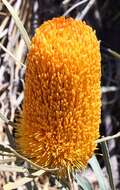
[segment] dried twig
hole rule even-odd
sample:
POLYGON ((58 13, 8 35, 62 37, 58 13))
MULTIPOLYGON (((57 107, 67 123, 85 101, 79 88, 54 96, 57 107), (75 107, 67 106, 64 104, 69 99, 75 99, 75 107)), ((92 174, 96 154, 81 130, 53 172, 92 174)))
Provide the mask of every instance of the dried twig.
POLYGON ((46 171, 47 172, 51 172, 56 171, 59 169, 57 168, 52 169, 44 168, 34 163, 30 160, 20 154, 15 150, 13 148, 9 147, 9 148, 11 151, 13 153, 18 157, 27 162, 37 169, 46 171))
POLYGON ((109 136, 96 140, 96 143, 100 143, 106 141, 107 141, 120 137, 120 132, 117 133, 117 134, 110 136, 109 136))
POLYGON ((22 65, 24 67, 26 66, 18 60, 8 49, 7 51, 7 47, 6 49, 0 42, 0 47, 9 55, 14 59, 16 64, 18 65, 22 65))

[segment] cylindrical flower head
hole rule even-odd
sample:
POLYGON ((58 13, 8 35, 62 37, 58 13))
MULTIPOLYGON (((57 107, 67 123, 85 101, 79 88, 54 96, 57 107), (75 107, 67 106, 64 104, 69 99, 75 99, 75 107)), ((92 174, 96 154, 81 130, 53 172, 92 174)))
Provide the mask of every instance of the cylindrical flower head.
POLYGON ((38 28, 32 40, 30 49, 28 53, 26 74, 25 79, 25 94, 22 117, 19 125, 17 129, 17 143, 20 151, 38 165, 50 168, 59 168, 59 175, 65 175, 68 167, 72 170, 73 168, 84 167, 93 154, 96 147, 96 141, 99 137, 100 111, 101 103, 100 98, 100 79, 101 75, 100 62, 101 60, 99 43, 94 32, 91 27, 84 22, 75 20, 71 18, 66 19, 63 17, 55 18, 44 23, 38 28))

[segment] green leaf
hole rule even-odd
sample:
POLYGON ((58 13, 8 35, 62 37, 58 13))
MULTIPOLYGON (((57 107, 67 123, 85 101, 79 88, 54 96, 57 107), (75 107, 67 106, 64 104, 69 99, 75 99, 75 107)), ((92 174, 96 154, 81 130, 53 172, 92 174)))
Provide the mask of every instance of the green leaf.
POLYGON ((4 0, 2 0, 2 1, 9 11, 13 18, 22 36, 29 50, 30 44, 31 42, 29 37, 23 25, 23 24, 18 16, 16 12, 13 8, 8 1, 4 0))
POLYGON ((106 142, 101 142, 103 143, 99 143, 101 144, 101 148, 102 150, 103 156, 105 163, 107 171, 109 178, 109 182, 112 190, 115 190, 115 187, 113 179, 112 170, 111 166, 109 153, 108 149, 107 144, 106 142))
POLYGON ((79 174, 76 174, 75 177, 77 181, 77 184, 84 190, 93 190, 89 181, 84 177, 79 176, 79 174))
POLYGON ((89 160, 89 163, 91 167, 94 172, 95 175, 97 179, 99 184, 100 190, 107 190, 105 180, 105 178, 103 174, 102 169, 101 169, 99 164, 95 155, 89 160))

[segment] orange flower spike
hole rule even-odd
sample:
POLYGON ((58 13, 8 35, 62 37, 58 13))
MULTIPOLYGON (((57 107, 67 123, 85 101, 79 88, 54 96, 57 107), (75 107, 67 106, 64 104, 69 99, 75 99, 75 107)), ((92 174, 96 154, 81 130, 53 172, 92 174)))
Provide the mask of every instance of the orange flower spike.
POLYGON ((63 17, 55 18, 44 23, 36 30, 36 33, 32 40, 30 49, 28 53, 26 74, 25 81, 25 96, 23 106, 23 111, 20 125, 17 129, 18 138, 16 140, 19 148, 22 153, 33 161, 41 166, 51 168, 59 168, 59 175, 65 175, 68 167, 68 165, 72 171, 72 168, 80 167, 81 168, 86 166, 89 159, 93 154, 96 147, 95 141, 99 138, 100 110, 101 105, 100 96, 100 79, 101 75, 100 62, 101 60, 99 43, 93 30, 84 22, 75 20, 71 18, 66 19, 63 17))

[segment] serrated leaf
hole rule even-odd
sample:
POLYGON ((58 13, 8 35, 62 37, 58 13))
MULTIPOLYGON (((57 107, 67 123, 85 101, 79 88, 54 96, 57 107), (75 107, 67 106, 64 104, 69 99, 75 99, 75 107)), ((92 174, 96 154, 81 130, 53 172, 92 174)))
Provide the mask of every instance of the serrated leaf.
POLYGON ((89 163, 92 169, 93 170, 96 177, 97 178, 100 189, 101 190, 108 190, 106 188, 106 184, 105 180, 106 180, 103 174, 102 169, 101 169, 99 164, 95 155, 89 160, 89 163))

